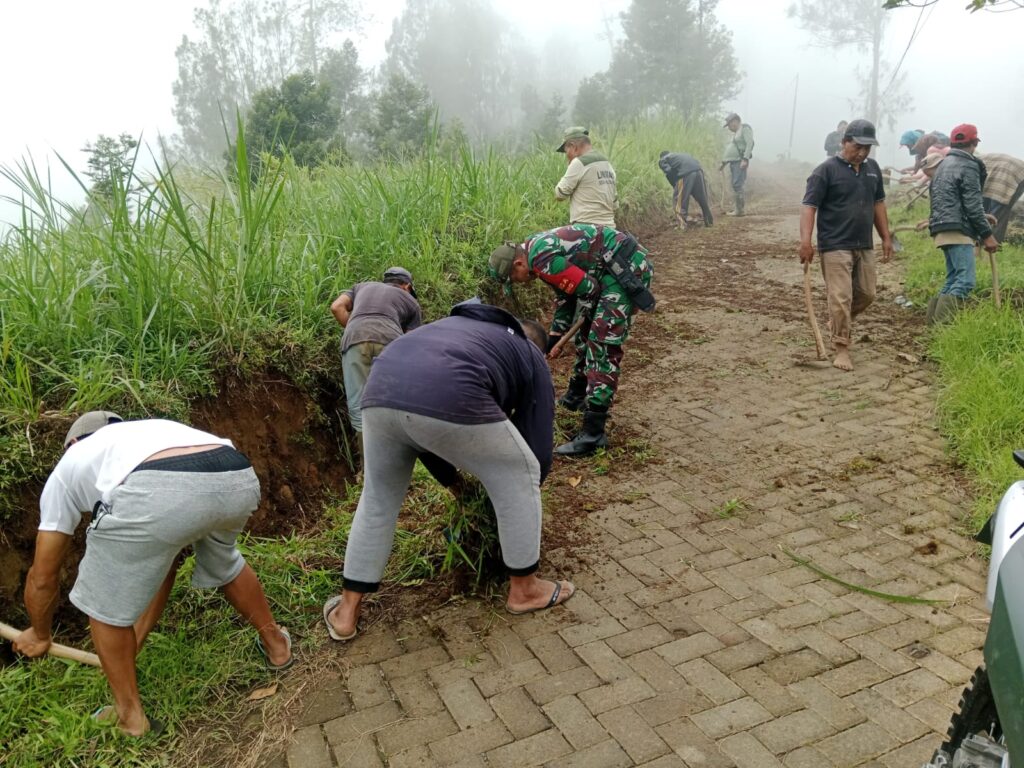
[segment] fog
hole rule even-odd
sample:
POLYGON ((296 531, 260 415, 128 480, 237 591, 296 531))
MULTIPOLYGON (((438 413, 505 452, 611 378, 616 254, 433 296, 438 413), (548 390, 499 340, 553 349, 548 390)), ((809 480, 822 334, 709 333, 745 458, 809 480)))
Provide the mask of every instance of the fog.
MULTIPOLYGON (((107 0, 101 4, 39 0, 33 3, 6 3, 2 15, 5 43, 0 49, 4 118, 0 123, 0 163, 10 167, 30 155, 40 169, 50 168, 56 196, 73 202, 84 198, 84 192, 61 166, 58 154, 80 175, 87 166, 81 148, 100 134, 130 133, 151 144, 176 132, 171 87, 177 75, 175 49, 184 34, 193 35, 191 2, 107 0)), ((914 101, 893 130, 880 129, 879 159, 883 164, 906 165, 907 152, 896 148, 898 133, 909 128, 948 130, 960 121, 978 124, 982 152, 1000 151, 1024 157, 1024 142, 1017 127, 1024 122, 1024 100, 1020 99, 1024 60, 1017 52, 1024 12, 967 14, 963 0, 942 0, 927 9, 892 10, 883 57, 893 62, 900 59, 917 22, 920 31, 901 65, 914 101)), ((812 37, 785 16, 789 0, 721 0, 715 13, 731 34, 741 72, 741 90, 722 110, 735 110, 756 130, 755 160, 766 163, 790 152, 795 159, 815 162, 823 158, 822 140, 840 119, 855 118, 848 101, 858 93, 857 65, 867 65, 867 53, 811 47, 812 37)), ((613 40, 622 36, 617 15, 628 7, 629 0, 595 0, 584 4, 553 3, 548 0, 494 0, 493 6, 534 61, 533 69, 542 93, 556 86, 571 98, 580 78, 608 67, 613 40)), ((393 18, 405 7, 405 0, 377 0, 363 4, 367 19, 354 37, 363 68, 382 63, 393 18)), ((17 208, 0 203, 0 221, 15 221, 17 208)), ((10 183, 0 178, 0 195, 14 194, 10 183)))

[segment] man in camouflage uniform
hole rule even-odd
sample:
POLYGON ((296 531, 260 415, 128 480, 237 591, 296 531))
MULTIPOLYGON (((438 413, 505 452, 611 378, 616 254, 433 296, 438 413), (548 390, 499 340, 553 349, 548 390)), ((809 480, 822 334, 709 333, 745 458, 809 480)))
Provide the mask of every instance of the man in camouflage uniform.
POLYGON ((649 291, 653 270, 645 249, 630 235, 612 228, 589 224, 575 224, 536 234, 519 244, 507 243, 490 254, 491 275, 502 281, 525 283, 538 278, 552 286, 558 296, 557 307, 549 332, 548 351, 572 326, 575 318, 584 317, 584 325, 574 338, 577 355, 569 387, 558 403, 571 410, 584 410, 582 429, 572 441, 557 448, 555 453, 566 456, 585 456, 606 445, 605 424, 618 384, 623 351, 636 310, 652 311, 655 299, 649 291))

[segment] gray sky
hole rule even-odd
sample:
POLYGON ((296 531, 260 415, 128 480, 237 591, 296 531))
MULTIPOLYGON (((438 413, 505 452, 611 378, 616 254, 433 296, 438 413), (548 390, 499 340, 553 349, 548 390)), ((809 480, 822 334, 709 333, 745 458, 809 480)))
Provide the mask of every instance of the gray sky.
MULTIPOLYGON (((102 0, 98 3, 64 0, 3 3, 3 27, 9 33, 0 49, 0 102, 6 106, 0 125, 0 162, 10 166, 30 152, 40 167, 51 166, 54 189, 62 199, 80 200, 81 193, 54 156, 58 153, 81 173, 87 157, 78 150, 101 133, 142 135, 144 142, 178 130, 172 114, 171 85, 177 74, 174 52, 183 34, 191 34, 192 3, 187 0, 102 0)), ((1024 12, 966 14, 963 0, 942 0, 925 13, 923 30, 910 49, 903 66, 916 102, 899 127, 948 130, 960 121, 977 123, 984 151, 1002 151, 1024 157, 1024 142, 1017 127, 1024 123, 1024 99, 1020 99, 1024 72, 1024 58, 1015 53, 1024 24, 1024 12)), ((793 153, 800 160, 819 161, 824 135, 841 119, 850 117, 847 96, 858 91, 854 68, 867 57, 851 52, 837 52, 807 46, 808 36, 784 16, 788 0, 721 0, 717 16, 731 31, 743 74, 742 91, 730 105, 756 130, 756 159, 767 161, 787 151, 796 75, 799 83, 793 153)), ((607 65, 608 42, 597 38, 604 29, 603 16, 614 17, 629 5, 629 0, 596 0, 584 5, 537 0, 495 0, 495 7, 533 39, 562 38, 577 46, 576 69, 587 74, 607 65)), ((392 18, 403 8, 406 0, 375 0, 364 5, 373 13, 357 40, 363 67, 381 61, 392 18)), ((885 57, 896 61, 903 52, 919 12, 911 9, 892 12, 885 57)), ((896 154, 896 134, 881 133, 880 161, 903 166, 906 150, 896 154)), ((0 220, 10 220, 16 211, 0 203, 0 220)), ((0 179, 0 194, 10 194, 11 189, 0 179)))

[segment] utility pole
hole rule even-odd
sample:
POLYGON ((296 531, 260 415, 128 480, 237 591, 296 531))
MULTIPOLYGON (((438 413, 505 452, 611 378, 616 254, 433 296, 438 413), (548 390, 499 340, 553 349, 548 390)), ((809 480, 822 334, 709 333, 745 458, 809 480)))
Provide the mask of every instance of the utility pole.
POLYGON ((791 120, 787 153, 787 159, 791 159, 791 154, 794 135, 796 114, 797 110, 797 101, 799 85, 799 73, 797 73, 795 80, 791 120))

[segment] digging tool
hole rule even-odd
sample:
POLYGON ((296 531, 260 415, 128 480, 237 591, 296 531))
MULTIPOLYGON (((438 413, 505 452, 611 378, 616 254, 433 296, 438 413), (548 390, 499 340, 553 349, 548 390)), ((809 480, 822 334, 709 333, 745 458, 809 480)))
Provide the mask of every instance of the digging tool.
MULTIPOLYGON (((997 309, 1001 308, 1001 298, 998 273, 995 253, 989 253, 992 282, 992 287, 994 303, 997 309)), ((980 256, 981 246, 975 246, 976 258, 980 256)))
POLYGON ((547 355, 548 359, 554 359, 560 356, 562 350, 569 340, 577 334, 586 322, 586 318, 581 316, 570 328, 555 345, 547 355))
MULTIPOLYGON (((52 643, 48 651, 49 655, 67 659, 95 667, 101 667, 100 660, 96 654, 56 643, 52 643)), ((21 631, 0 621, 0 637, 13 642, 21 633, 21 631)))
POLYGON ((824 342, 818 324, 812 300, 811 280, 808 263, 804 263, 804 293, 809 322, 813 332, 815 340, 817 356, 819 360, 823 360, 827 359, 827 354, 824 342))

